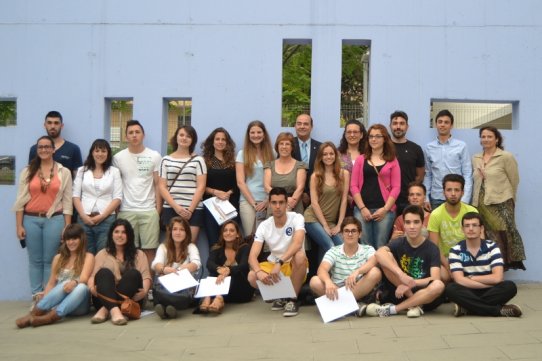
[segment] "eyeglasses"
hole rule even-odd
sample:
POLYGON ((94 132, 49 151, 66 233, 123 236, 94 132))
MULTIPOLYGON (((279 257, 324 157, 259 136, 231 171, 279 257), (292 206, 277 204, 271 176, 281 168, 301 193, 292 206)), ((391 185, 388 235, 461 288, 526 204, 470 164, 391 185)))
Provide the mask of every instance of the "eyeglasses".
POLYGON ((352 235, 358 233, 358 230, 356 229, 343 229, 343 233, 345 234, 352 235))
POLYGON ((385 137, 382 135, 369 135, 368 138, 371 139, 381 139, 385 137))
POLYGON ((39 150, 46 150, 53 149, 53 146, 49 145, 38 145, 37 148, 39 150))

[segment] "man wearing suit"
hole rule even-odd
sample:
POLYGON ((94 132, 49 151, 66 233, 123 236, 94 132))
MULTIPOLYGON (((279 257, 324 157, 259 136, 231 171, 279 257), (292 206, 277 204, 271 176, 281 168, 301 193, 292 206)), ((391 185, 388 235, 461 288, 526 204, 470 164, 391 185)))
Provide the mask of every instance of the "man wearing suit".
POLYGON ((314 164, 321 142, 311 138, 311 132, 313 128, 313 118, 308 114, 300 114, 296 119, 295 127, 296 135, 294 143, 294 149, 293 156, 294 158, 307 164, 308 170, 304 193, 303 192, 302 201, 305 209, 310 203, 310 178, 314 169, 314 164))

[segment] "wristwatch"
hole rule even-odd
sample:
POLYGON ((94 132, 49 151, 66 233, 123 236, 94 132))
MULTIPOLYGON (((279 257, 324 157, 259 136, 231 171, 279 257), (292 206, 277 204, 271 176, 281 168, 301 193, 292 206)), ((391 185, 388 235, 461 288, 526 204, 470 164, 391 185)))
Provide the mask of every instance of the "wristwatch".
POLYGON ((284 265, 284 261, 283 260, 279 258, 278 260, 277 258, 277 263, 279 263, 282 267, 284 265))

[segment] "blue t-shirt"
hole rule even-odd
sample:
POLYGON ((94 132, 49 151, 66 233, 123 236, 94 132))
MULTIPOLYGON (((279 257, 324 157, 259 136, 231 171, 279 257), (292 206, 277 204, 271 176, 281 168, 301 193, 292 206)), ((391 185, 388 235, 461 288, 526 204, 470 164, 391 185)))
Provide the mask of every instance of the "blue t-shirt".
MULTIPOLYGON (((70 170, 72 173, 79 168, 82 164, 82 158, 80 148, 75 144, 65 140, 63 145, 59 148, 54 150, 53 158, 54 160, 70 170)), ((36 145, 33 145, 30 150, 29 155, 29 162, 36 157, 37 153, 36 149, 36 145)))

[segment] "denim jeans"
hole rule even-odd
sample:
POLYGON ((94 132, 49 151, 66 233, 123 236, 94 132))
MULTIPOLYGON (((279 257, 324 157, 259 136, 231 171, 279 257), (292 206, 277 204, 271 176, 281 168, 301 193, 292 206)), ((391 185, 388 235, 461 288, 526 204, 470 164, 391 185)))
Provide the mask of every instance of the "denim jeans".
MULTIPOLYGON (((372 246, 376 249, 388 243, 395 218, 394 212, 390 211, 386 214, 382 220, 378 222, 373 220, 369 221, 364 220, 358 207, 355 207, 354 211, 354 215, 362 224, 362 230, 361 243, 372 246)), ((378 209, 369 209, 372 214, 378 209)))
POLYGON ((324 253, 334 246, 343 244, 343 240, 338 234, 333 236, 329 236, 325 231, 322 225, 318 222, 305 222, 305 228, 310 238, 316 243, 317 243, 323 254, 324 253))
POLYGON ((78 223, 81 224, 84 230, 87 237, 87 251, 95 255, 95 254, 106 246, 107 238, 110 226, 116 220, 116 215, 112 214, 106 218, 101 222, 97 225, 93 226, 87 226, 78 216, 78 223))
POLYGON ((46 311, 50 310, 56 307, 57 316, 64 317, 70 315, 79 316, 87 314, 89 312, 90 302, 90 293, 86 284, 80 283, 69 293, 66 293, 63 289, 64 285, 72 280, 66 280, 66 281, 58 283, 54 288, 49 291, 46 296, 37 303, 38 309, 46 311))
POLYGON ((49 279, 51 268, 52 259, 56 254, 60 244, 62 231, 64 227, 64 215, 57 215, 50 218, 24 215, 23 223, 26 233, 26 240, 29 263, 29 275, 32 294, 35 294, 43 290, 49 279))

